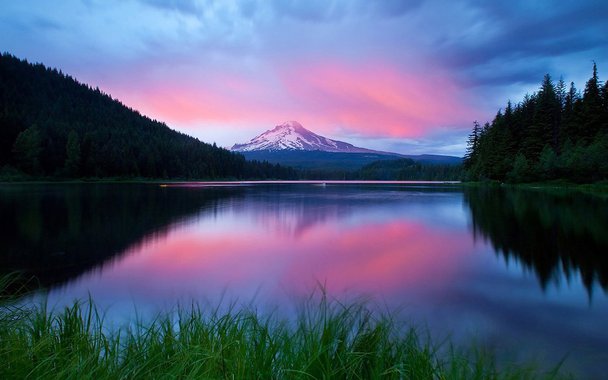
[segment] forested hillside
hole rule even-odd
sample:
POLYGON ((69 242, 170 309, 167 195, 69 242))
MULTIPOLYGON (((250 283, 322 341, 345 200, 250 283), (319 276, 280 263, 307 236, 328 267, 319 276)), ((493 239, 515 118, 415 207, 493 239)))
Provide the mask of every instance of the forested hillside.
POLYGON ((294 178, 295 172, 291 169, 265 163, 246 161, 243 156, 205 143, 169 128, 163 123, 144 116, 97 89, 82 84, 58 70, 47 68, 41 64, 32 64, 5 53, 0 56, 0 176, 24 174, 34 178, 45 177, 77 178, 82 177, 132 177, 200 179, 229 178, 294 178))
POLYGON ((509 102, 504 110, 500 110, 492 122, 481 127, 476 121, 469 137, 467 152, 464 163, 469 180, 489 179, 514 182, 524 182, 563 179, 579 182, 592 182, 608 179, 608 82, 603 83, 599 80, 597 68, 594 62, 592 75, 586 84, 582 94, 576 88, 574 82, 568 87, 561 78, 556 84, 548 74, 544 78, 538 92, 525 97, 520 103, 514 105, 509 102))
POLYGON ((366 180, 417 180, 440 181, 456 181, 462 179, 463 172, 462 165, 458 164, 431 164, 416 161, 412 159, 404 158, 402 159, 377 161, 365 166, 355 173, 357 179, 366 180))

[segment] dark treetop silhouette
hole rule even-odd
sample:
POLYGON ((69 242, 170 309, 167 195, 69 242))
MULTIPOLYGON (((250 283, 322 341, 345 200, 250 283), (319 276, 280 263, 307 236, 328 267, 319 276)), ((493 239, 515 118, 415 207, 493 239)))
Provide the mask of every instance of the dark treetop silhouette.
POLYGON ((608 82, 602 84, 599 80, 595 63, 592 76, 587 82, 582 97, 572 82, 568 91, 562 79, 556 85, 548 74, 544 78, 538 92, 525 97, 523 101, 513 106, 509 100, 505 109, 499 111, 491 123, 486 123, 482 128, 476 121, 468 141, 468 148, 464 163, 470 180, 489 179, 516 182, 524 182, 555 179, 561 178, 581 182, 590 182, 608 179, 608 82))
POLYGON ((144 116, 100 91, 83 84, 55 69, 49 69, 40 64, 31 64, 8 54, 2 54, 0 58, 0 173, 23 173, 36 177, 132 177, 200 179, 231 178, 291 178, 295 175, 293 170, 276 165, 254 161, 246 161, 242 155, 203 142, 169 128, 163 123, 144 116))

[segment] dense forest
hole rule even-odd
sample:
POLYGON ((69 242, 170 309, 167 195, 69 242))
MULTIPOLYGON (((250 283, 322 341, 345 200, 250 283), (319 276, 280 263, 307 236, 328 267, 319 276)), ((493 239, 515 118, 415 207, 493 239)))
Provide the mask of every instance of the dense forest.
POLYGON ((462 164, 456 163, 427 163, 407 158, 399 159, 386 159, 374 161, 359 168, 348 168, 332 167, 322 168, 318 167, 314 168, 297 168, 298 179, 309 180, 362 180, 399 181, 460 181, 464 175, 464 170, 462 164))
POLYGON ((544 78, 538 92, 524 97, 523 101, 515 105, 508 102, 505 109, 499 111, 491 123, 486 123, 482 128, 476 121, 469 137, 467 151, 464 162, 468 180, 493 180, 513 182, 525 182, 564 179, 577 182, 594 182, 608 179, 608 81, 602 84, 598 77, 597 67, 594 62, 592 75, 586 84, 582 94, 578 91, 573 83, 568 87, 561 78, 556 84, 547 73, 544 78))
POLYGON ((35 178, 128 177, 202 179, 231 178, 237 179, 296 178, 296 172, 292 169, 257 161, 247 161, 243 156, 201 141, 173 130, 163 123, 144 116, 96 88, 92 88, 55 69, 47 68, 41 64, 32 64, 6 53, 0 56, 0 178, 35 178))
POLYGON ((452 180, 461 178, 462 166, 445 164, 438 165, 405 159, 381 161, 357 165, 357 157, 342 154, 339 166, 322 164, 315 168, 296 169, 260 160, 246 160, 244 156, 203 142, 171 129, 163 123, 144 116, 96 88, 92 88, 55 69, 47 68, 41 64, 32 64, 6 53, 0 56, 0 179, 93 178, 260 179, 435 180, 452 180))
POLYGON ((403 159, 376 161, 365 166, 355 173, 356 179, 367 180, 446 180, 460 180, 463 175, 463 169, 461 164, 438 164, 424 163, 410 159, 405 158, 403 159))

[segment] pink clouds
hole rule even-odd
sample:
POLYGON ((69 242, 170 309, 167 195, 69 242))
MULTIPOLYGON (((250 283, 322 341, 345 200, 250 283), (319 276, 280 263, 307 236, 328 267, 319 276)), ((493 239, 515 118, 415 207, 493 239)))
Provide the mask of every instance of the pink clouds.
POLYGON ((297 66, 285 71, 287 89, 296 98, 318 110, 310 116, 323 124, 322 118, 326 123, 337 124, 363 135, 395 137, 419 137, 428 133, 435 129, 467 118, 471 110, 463 103, 457 87, 449 78, 436 75, 417 75, 405 72, 389 64, 380 62, 371 62, 360 65, 348 65, 336 62, 297 66))
MULTIPOLYGON (((128 105, 141 111, 149 116, 166 122, 170 125, 174 123, 190 123, 203 124, 207 122, 229 123, 234 122, 245 123, 268 119, 267 106, 263 102, 272 97, 270 89, 265 87, 255 79, 237 74, 218 73, 202 76, 191 76, 187 73, 168 73, 167 77, 161 73, 156 75, 134 74, 142 76, 137 84, 124 87, 119 84, 114 89, 128 105)), ((148 68, 142 67, 143 72, 148 68)))
POLYGON ((354 143, 364 141, 376 149, 415 153, 463 154, 472 122, 490 120, 508 99, 521 99, 526 92, 535 91, 544 73, 578 83, 586 81, 591 60, 603 68, 608 60, 606 12, 608 3, 594 0, 563 2, 533 2, 532 11, 529 2, 429 1, 222 1, 206 2, 161 0, 118 2, 109 7, 105 2, 49 2, 33 0, 1 2, 0 44, 9 53, 58 68, 95 87, 99 86, 116 98, 150 116, 204 140, 227 146, 244 141, 281 122, 294 119, 316 132, 354 143))
POLYGON ((207 67, 181 67, 175 70, 143 65, 132 73, 129 83, 113 83, 110 90, 127 104, 154 118, 165 121, 169 124, 194 125, 204 129, 207 124, 231 124, 243 129, 243 141, 249 138, 254 126, 264 125, 269 128, 287 119, 295 119, 314 131, 335 136, 338 131, 364 136, 381 137, 416 138, 432 133, 440 128, 461 122, 467 123, 472 113, 455 83, 448 77, 437 74, 441 70, 429 70, 434 75, 417 75, 386 62, 370 61, 361 64, 318 60, 310 63, 284 61, 276 70, 261 63, 253 69, 240 69, 231 66, 211 65, 207 67))

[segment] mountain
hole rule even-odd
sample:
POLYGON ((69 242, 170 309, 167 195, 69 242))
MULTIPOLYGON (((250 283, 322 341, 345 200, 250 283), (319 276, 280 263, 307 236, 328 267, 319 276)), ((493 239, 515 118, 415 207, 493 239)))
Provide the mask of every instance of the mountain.
POLYGON ((232 151, 243 152, 260 151, 264 150, 273 151, 288 150, 311 151, 336 152, 345 153, 384 153, 354 146, 348 143, 323 137, 305 128, 299 123, 295 121, 289 121, 275 127, 274 129, 269 130, 254 138, 247 143, 243 144, 235 144, 231 149, 232 151))
POLYGON ((265 163, 246 161, 242 155, 208 144, 169 128, 166 124, 149 118, 130 108, 96 88, 92 88, 55 69, 47 68, 41 64, 32 64, 4 52, 0 57, 0 178, 22 178, 25 173, 31 178, 44 177, 78 178, 83 177, 126 177, 208 179, 233 178, 237 179, 294 178, 296 174, 291 169, 265 163))
POLYGON ((405 155, 396 153, 379 151, 358 147, 348 143, 327 138, 319 135, 305 128, 299 123, 295 121, 288 121, 255 137, 247 143, 234 145, 230 150, 242 153, 248 160, 266 161, 272 164, 278 164, 290 166, 299 169, 348 170, 357 170, 375 161, 393 160, 407 158, 422 164, 458 165, 462 162, 461 158, 452 156, 434 155, 405 155))

